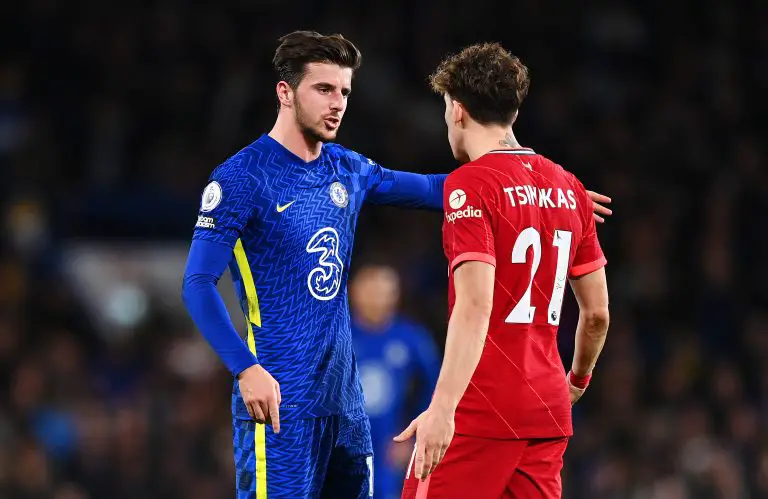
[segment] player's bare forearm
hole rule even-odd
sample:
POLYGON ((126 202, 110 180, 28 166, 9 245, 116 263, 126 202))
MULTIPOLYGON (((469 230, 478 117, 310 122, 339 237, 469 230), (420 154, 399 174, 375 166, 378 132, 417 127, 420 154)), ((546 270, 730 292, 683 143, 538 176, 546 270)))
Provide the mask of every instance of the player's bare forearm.
POLYGON ((480 360, 485 342, 492 308, 495 267, 483 262, 471 261, 463 264, 455 270, 456 302, 449 322, 443 363, 436 386, 432 404, 454 411, 465 391, 480 360))
POLYGON ((579 376, 585 376, 591 374, 602 350, 606 339, 608 328, 608 316, 607 309, 605 315, 592 313, 580 313, 576 333, 575 349, 571 372, 579 376))
POLYGON ((488 328, 492 308, 495 268, 488 263, 477 261, 467 261, 454 270, 454 283, 456 298, 449 323, 444 359, 431 404, 404 431, 393 439, 397 442, 402 442, 417 434, 414 456, 414 473, 423 481, 442 460, 449 446, 455 431, 454 417, 456 408, 468 385, 481 357, 488 328))
POLYGON ((571 281, 580 309, 575 341, 575 349, 571 371, 578 376, 591 375, 605 342, 609 325, 608 297, 605 270, 601 268, 593 273, 571 281))

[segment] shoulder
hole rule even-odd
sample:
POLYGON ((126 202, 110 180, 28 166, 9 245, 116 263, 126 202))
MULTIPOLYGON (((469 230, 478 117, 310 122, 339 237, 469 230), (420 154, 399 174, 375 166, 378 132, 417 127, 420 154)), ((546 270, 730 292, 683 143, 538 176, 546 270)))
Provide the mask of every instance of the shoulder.
POLYGON ((328 155, 330 159, 338 161, 354 173, 364 174, 377 165, 373 160, 353 150, 347 148, 339 144, 333 143, 326 143, 323 147, 323 154, 328 155))
POLYGON ((333 157, 342 157, 352 153, 356 154, 355 152, 339 144, 330 142, 323 145, 323 153, 327 154, 333 157))
POLYGON ((250 188, 269 184, 269 178, 278 174, 283 170, 279 161, 274 161, 274 149, 262 136, 233 154, 215 168, 211 179, 223 181, 236 182, 250 188))
POLYGON ((565 181, 573 186, 581 185, 581 183, 574 174, 559 164, 543 155, 539 155, 541 165, 549 169, 552 175, 558 176, 562 177, 565 181))
POLYGON ((250 172, 250 166, 253 158, 247 153, 240 151, 226 159, 215 168, 211 176, 211 180, 216 182, 232 184, 236 183, 249 182, 250 172))
POLYGON ((588 195, 585 187, 582 182, 578 179, 576 175, 562 166, 546 158, 543 158, 552 170, 554 175, 559 176, 568 189, 568 196, 575 196, 577 206, 581 207, 579 210, 583 217, 591 217, 592 211, 592 202, 588 195))
POLYGON ((495 180, 498 174, 497 169, 492 165, 493 159, 488 159, 484 156, 474 161, 466 163, 456 169, 448 175, 447 180, 466 180, 484 182, 491 182, 495 180))
POLYGON ((266 151, 263 145, 259 145, 259 141, 255 141, 226 158, 223 162, 218 165, 215 171, 221 174, 243 174, 254 169, 262 160, 266 155, 266 151))
POLYGON ((564 178, 565 180, 576 193, 581 196, 587 197, 586 189, 581 181, 580 181, 575 174, 567 170, 560 165, 552 163, 556 167, 564 178))
POLYGON ((482 162, 472 162, 461 166, 449 174, 446 179, 444 191, 445 196, 450 196, 450 194, 456 190, 460 190, 469 193, 474 193, 485 198, 490 192, 498 190, 500 183, 497 173, 495 170, 482 162))
POLYGON ((210 176, 203 195, 204 200, 208 198, 213 205, 215 199, 226 203, 234 201, 238 202, 242 199, 248 199, 255 200, 255 193, 261 192, 261 187, 267 184, 264 180, 265 172, 260 166, 259 155, 249 146, 235 153, 216 166, 210 176))

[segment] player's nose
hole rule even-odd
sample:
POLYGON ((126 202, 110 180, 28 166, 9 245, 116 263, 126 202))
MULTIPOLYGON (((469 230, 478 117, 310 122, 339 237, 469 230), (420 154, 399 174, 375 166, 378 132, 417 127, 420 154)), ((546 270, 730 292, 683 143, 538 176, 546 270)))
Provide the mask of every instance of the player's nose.
POLYGON ((341 92, 335 92, 332 97, 330 103, 330 107, 331 111, 335 111, 336 112, 340 111, 344 109, 344 98, 341 92))

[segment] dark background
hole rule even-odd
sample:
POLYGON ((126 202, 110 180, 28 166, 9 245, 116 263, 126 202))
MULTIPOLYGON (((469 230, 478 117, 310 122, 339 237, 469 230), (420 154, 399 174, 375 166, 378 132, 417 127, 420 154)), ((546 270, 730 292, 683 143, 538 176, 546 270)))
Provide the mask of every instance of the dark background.
MULTIPOLYGON (((179 297, 181 273, 202 187, 214 166, 271 127, 276 113, 271 58, 279 36, 296 28, 342 33, 356 43, 364 55, 338 141, 393 169, 446 173, 456 166, 446 142, 441 99, 431 94, 425 79, 445 54, 477 41, 500 41, 529 66, 533 84, 516 125, 517 139, 575 172, 588 187, 613 196, 615 215, 598 231, 609 261, 612 325, 591 389, 574 410, 576 432, 565 458, 565 498, 768 498, 768 333, 765 282, 768 277, 768 173, 765 142, 768 71, 768 2, 684 1, 603 2, 493 1, 350 2, 342 1, 119 2, 32 0, 5 6, 0 21, 0 202, 3 238, 0 265, 0 498, 231 498, 234 486, 229 415, 229 377, 185 316, 179 297)), ((445 327, 445 262, 440 248, 440 215, 370 207, 361 216, 356 245, 358 264, 376 252, 394 259, 405 280, 404 312, 428 325, 441 346, 445 327)), ((569 294, 561 336, 567 365, 577 311, 569 294)))

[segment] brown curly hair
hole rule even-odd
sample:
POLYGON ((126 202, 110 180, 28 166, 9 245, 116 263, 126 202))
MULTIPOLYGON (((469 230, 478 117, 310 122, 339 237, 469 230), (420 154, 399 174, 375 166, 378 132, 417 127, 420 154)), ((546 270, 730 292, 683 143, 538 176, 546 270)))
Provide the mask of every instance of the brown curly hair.
POLYGON ((432 89, 439 94, 446 94, 463 105, 476 122, 486 125, 495 124, 508 126, 527 94, 530 83, 528 69, 517 57, 512 55, 498 43, 483 43, 467 47, 457 54, 451 55, 441 62, 437 69, 429 78, 432 89))

